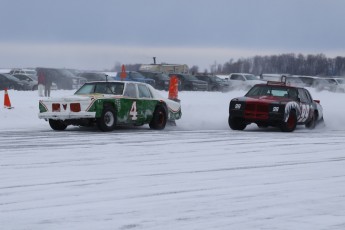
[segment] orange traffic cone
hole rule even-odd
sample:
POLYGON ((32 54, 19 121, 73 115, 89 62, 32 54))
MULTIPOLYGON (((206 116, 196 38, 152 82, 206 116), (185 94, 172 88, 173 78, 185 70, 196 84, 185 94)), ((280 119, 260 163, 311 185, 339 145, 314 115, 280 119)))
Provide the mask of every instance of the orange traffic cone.
POLYGON ((4 108, 10 109, 14 108, 11 106, 11 104, 7 90, 7 88, 5 88, 4 101, 4 108))
POLYGON ((179 81, 177 76, 175 75, 174 75, 170 77, 169 91, 169 95, 168 98, 172 100, 179 101, 178 96, 178 86, 179 82, 177 81, 179 81))

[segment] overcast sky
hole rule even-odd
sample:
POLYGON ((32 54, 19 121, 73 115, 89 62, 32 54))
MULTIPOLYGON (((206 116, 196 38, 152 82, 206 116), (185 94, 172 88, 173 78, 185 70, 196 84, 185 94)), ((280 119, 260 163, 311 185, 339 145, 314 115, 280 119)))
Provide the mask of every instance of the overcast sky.
POLYGON ((323 53, 330 57, 345 56, 345 25, 344 21, 345 1, 341 0, 169 0, 4 0, 0 0, 0 68, 45 66, 46 67, 60 67, 84 69, 111 69, 117 61, 122 64, 151 63, 153 55, 157 57, 157 62, 180 63, 199 66, 201 70, 208 68, 214 63, 223 64, 231 59, 243 58, 259 55, 290 53, 312 54, 323 53))

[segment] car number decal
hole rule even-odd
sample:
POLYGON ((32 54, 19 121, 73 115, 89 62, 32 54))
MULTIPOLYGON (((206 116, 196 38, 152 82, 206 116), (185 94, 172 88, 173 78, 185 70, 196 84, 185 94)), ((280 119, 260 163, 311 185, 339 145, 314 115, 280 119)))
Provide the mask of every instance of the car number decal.
POLYGON ((301 104, 301 115, 299 119, 300 122, 305 122, 307 120, 309 116, 310 106, 306 104, 301 104))
POLYGON ((129 115, 130 115, 132 120, 137 120, 137 112, 136 101, 133 101, 133 102, 129 115))

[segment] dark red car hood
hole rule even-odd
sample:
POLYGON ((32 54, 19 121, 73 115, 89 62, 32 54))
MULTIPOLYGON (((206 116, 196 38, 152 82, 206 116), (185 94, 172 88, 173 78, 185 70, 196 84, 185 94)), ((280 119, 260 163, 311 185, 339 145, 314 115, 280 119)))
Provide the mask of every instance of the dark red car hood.
POLYGON ((286 103, 293 100, 289 98, 280 97, 270 96, 254 96, 252 97, 241 97, 237 98, 238 100, 239 101, 255 103, 255 102, 262 103, 266 103, 268 104, 276 102, 281 103, 286 103))

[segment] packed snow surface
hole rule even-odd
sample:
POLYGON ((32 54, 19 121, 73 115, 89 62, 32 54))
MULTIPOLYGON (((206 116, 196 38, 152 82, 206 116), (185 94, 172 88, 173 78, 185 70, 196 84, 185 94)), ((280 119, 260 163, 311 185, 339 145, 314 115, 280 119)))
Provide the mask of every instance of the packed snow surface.
MULTIPOLYGON (((275 128, 260 129, 252 124, 243 131, 230 130, 227 123, 229 101, 234 97, 243 96, 245 91, 232 91, 228 93, 208 92, 179 92, 183 114, 176 127, 168 127, 162 131, 150 130, 148 126, 123 128, 107 133, 100 132, 95 128, 68 127, 64 132, 53 132, 46 121, 38 119, 38 100, 37 91, 29 92, 9 90, 9 94, 14 110, 0 109, 0 228, 13 230, 32 229, 38 230, 85 229, 151 229, 189 229, 311 229, 345 229, 345 94, 310 91, 315 99, 320 99, 324 109, 325 126, 310 130, 300 126, 292 133, 284 133, 275 128)), ((73 91, 52 91, 52 97, 71 96, 73 91)))

